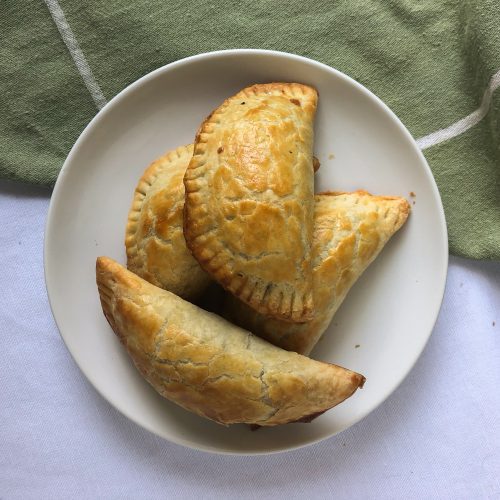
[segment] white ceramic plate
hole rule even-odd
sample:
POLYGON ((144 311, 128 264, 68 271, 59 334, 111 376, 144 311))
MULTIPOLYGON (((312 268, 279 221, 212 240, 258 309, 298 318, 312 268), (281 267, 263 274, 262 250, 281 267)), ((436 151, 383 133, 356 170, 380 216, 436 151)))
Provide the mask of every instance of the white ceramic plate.
POLYGON ((45 236, 45 277, 52 310, 62 336, 77 364, 101 395, 134 422, 164 438, 189 447, 216 452, 244 454, 277 452, 307 445, 336 434, 362 419, 394 391, 415 363, 432 332, 444 291, 448 255, 446 227, 440 196, 427 163, 406 128, 381 101, 361 85, 336 70, 309 59, 283 53, 257 50, 232 50, 194 56, 162 67, 129 86, 104 107, 81 134, 64 164, 52 196, 45 236), (135 185, 146 166, 165 151, 192 141, 200 121, 226 98, 251 83, 274 81, 295 81, 313 85, 320 94, 315 136, 315 154, 322 163, 316 178, 317 190, 352 190, 362 188, 376 194, 409 196, 414 191, 416 203, 407 224, 392 240, 352 290, 312 356, 361 372, 368 378, 364 389, 342 404, 308 424, 293 424, 251 432, 243 424, 226 428, 189 413, 160 397, 138 374, 102 314, 95 282, 95 259, 104 254, 125 263, 124 228, 135 185))

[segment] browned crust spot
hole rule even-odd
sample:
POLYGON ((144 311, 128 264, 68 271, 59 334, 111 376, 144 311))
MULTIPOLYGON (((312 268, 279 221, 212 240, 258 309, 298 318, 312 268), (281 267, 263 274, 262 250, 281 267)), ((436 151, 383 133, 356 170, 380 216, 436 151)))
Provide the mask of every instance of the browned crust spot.
POLYGON ((319 169, 321 164, 320 163, 319 159, 317 157, 313 156, 313 168, 314 172, 317 172, 319 169))

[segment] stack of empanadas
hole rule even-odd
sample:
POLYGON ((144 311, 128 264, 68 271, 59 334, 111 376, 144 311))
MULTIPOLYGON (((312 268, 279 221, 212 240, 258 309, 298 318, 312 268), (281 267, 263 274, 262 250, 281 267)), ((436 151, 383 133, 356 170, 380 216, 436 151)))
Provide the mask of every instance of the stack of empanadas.
POLYGON ((97 259, 97 281, 104 314, 127 350, 139 371, 161 395, 193 412, 223 424, 242 423, 269 426, 290 422, 309 421, 349 397, 365 382, 363 375, 306 357, 322 335, 352 285, 383 248, 388 239, 405 223, 410 207, 404 198, 373 196, 363 191, 349 193, 333 192, 314 195, 314 172, 320 165, 313 156, 313 123, 318 97, 313 87, 294 83, 273 83, 254 85, 229 98, 202 123, 192 145, 176 148, 153 163, 144 173, 136 189, 126 228, 127 269, 107 257, 97 259), (214 280, 226 290, 226 301, 218 316, 193 304, 214 280))

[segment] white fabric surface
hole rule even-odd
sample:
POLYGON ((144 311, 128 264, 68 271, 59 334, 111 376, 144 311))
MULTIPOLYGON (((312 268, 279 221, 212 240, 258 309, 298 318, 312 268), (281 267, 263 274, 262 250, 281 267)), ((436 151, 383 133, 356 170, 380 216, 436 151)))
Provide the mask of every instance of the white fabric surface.
POLYGON ((301 450, 265 457, 238 457, 211 455, 186 449, 155 437, 127 420, 98 395, 77 368, 59 336, 48 305, 43 276, 43 233, 50 191, 5 183, 0 184, 1 237, 0 315, 0 499, 131 498, 386 498, 500 498, 500 263, 480 263, 451 258, 445 299, 435 330, 419 362, 401 386, 381 407, 355 426, 333 438, 301 450))

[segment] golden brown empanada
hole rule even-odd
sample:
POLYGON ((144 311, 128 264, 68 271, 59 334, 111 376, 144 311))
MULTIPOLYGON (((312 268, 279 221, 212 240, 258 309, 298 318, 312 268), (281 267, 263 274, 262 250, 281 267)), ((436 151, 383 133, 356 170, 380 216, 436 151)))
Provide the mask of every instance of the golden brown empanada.
POLYGON ((280 349, 215 315, 207 312, 169 292, 156 288, 107 257, 99 257, 96 266, 96 277, 103 311, 111 326, 128 351, 136 366, 149 383, 163 396, 185 408, 222 424, 244 423, 268 426, 302 420, 309 420, 338 404, 353 394, 365 382, 362 375, 331 364, 311 360, 303 356, 280 349))
POLYGON ((302 324, 293 324, 260 315, 243 303, 228 294, 226 301, 224 315, 234 323, 248 329, 281 348, 308 355, 324 332, 351 287, 368 266, 376 257, 389 239, 404 223, 408 216, 410 207, 406 199, 394 197, 373 196, 363 190, 350 193, 323 193, 315 196, 315 223, 313 245, 314 264, 313 269, 313 289, 316 314, 312 321, 302 324))
POLYGON ((313 317, 311 240, 313 231, 313 123, 317 102, 317 91, 307 86, 294 83, 272 83, 251 86, 228 99, 205 120, 196 136, 193 157, 185 174, 186 200, 184 212, 184 233, 188 247, 204 269, 225 288, 260 313, 294 322, 303 322, 313 317))
POLYGON ((210 281, 209 276, 203 271, 186 246, 183 231, 184 186, 183 177, 193 153, 193 145, 180 147, 167 153, 151 164, 146 170, 137 185, 128 218, 125 241, 128 269, 155 285, 170 291, 191 301, 204 291, 210 281))

